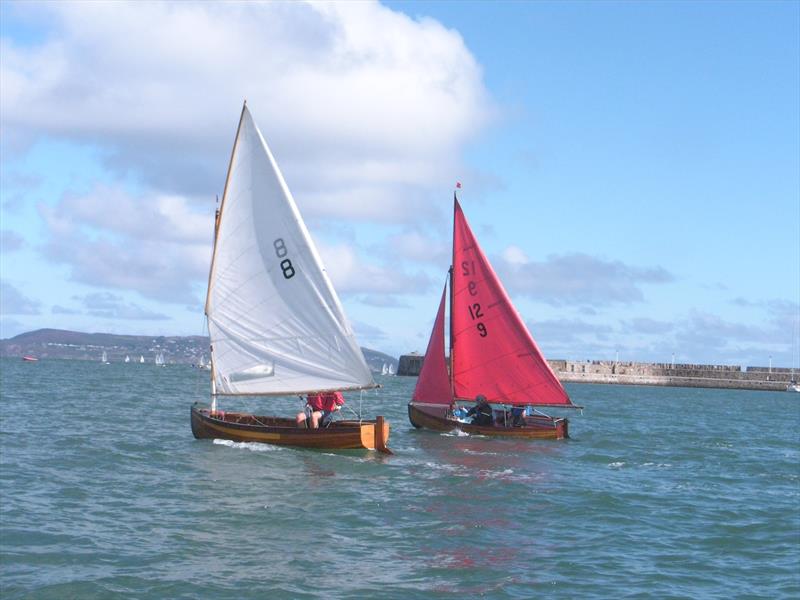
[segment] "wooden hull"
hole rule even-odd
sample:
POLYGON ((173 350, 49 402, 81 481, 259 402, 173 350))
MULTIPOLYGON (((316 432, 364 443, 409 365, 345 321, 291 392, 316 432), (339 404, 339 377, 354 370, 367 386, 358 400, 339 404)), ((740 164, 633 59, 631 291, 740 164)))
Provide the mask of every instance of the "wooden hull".
POLYGON ((429 429, 436 431, 449 431, 458 429, 471 434, 531 439, 549 439, 558 440, 568 438, 568 420, 564 418, 544 417, 546 416, 526 417, 524 426, 481 426, 463 423, 447 416, 447 407, 442 405, 420 405, 413 403, 408 403, 409 420, 414 427, 429 429))
POLYGON ((198 439, 225 439, 238 442, 255 442, 318 449, 376 449, 381 452, 392 453, 386 446, 389 436, 389 425, 381 416, 373 421, 350 421, 342 420, 334 421, 327 428, 313 429, 299 428, 293 419, 253 415, 245 413, 217 412, 212 416, 210 410, 193 405, 191 409, 191 426, 194 437, 198 439))

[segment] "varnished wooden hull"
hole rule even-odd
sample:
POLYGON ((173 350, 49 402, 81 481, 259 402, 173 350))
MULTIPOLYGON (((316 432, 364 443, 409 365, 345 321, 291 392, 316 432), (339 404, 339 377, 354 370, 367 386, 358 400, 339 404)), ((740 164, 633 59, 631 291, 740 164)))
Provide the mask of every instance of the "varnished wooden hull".
POLYGON ((498 436, 529 439, 550 439, 557 440, 568 438, 568 420, 564 418, 559 418, 539 416, 525 418, 525 426, 480 426, 460 422, 447 416, 447 407, 438 405, 417 405, 409 402, 408 407, 409 420, 414 427, 429 429, 436 431, 450 431, 456 429, 473 434, 491 436, 498 436))
POLYGON ((255 442, 318 449, 376 449, 385 453, 391 453, 386 445, 389 437, 389 425, 381 416, 373 421, 352 421, 341 420, 333 421, 328 427, 317 429, 298 428, 294 419, 251 415, 246 413, 218 412, 212 415, 208 409, 193 405, 191 409, 191 424, 193 435, 198 439, 225 439, 238 442, 255 442))

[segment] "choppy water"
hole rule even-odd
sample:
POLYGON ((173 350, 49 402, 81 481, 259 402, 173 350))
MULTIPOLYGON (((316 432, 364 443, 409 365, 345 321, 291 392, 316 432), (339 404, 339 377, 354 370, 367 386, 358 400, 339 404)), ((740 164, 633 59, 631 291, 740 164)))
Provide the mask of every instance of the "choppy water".
MULTIPOLYGON (((194 440, 189 429, 189 404, 207 395, 207 374, 187 368, 57 361, 33 364, 3 360, 0 402, 0 588, 3 598, 400 598, 529 597, 580 598, 641 597, 676 598, 800 598, 800 394, 580 385, 567 388, 574 401, 587 409, 571 419, 571 441, 525 442, 415 431, 407 421, 405 405, 415 382, 414 378, 383 378, 384 389, 364 400, 365 414, 383 413, 391 420, 393 457, 358 451, 335 453, 194 440)), ((300 401, 283 401, 281 411, 288 415, 300 407, 300 401)))

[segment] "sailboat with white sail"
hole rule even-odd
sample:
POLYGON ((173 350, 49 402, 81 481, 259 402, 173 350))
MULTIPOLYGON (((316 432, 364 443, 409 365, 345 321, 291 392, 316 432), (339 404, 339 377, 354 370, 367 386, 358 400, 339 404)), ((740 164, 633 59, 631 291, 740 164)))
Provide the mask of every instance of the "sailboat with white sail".
POLYGON ((381 416, 373 420, 332 420, 325 428, 309 429, 298 427, 294 419, 218 410, 220 397, 253 396, 298 396, 336 391, 358 391, 377 387, 315 246, 279 168, 245 103, 240 118, 221 204, 215 220, 215 236, 205 309, 211 344, 211 405, 207 409, 196 404, 191 408, 191 426, 195 437, 330 449, 365 448, 388 452, 389 426, 381 416))
POLYGON ((385 376, 389 374, 389 370, 387 364, 385 363, 383 363, 381 371, 381 375, 383 375, 385 376))
POLYGON ((155 357, 154 361, 154 365, 163 367, 166 366, 165 360, 163 352, 158 352, 155 357))
POLYGON ((125 363, 129 363, 130 362, 130 358, 129 355, 126 355, 124 361, 125 363))
POLYGON ((107 352, 104 350, 103 350, 101 358, 101 363, 104 364, 110 364, 108 360, 107 352))
POLYGON ((140 355, 139 363, 142 364, 146 363, 145 362, 145 360, 143 356, 144 355, 140 355))
POLYGON ((516 310, 469 226, 458 201, 454 195, 454 228, 452 265, 443 291, 423 364, 408 410, 410 422, 416 427, 444 431, 459 429, 469 433, 527 438, 560 439, 568 437, 568 419, 544 414, 541 407, 576 408, 542 354, 516 310), (465 418, 464 403, 475 402, 480 395, 490 405, 480 426, 465 418), (450 365, 445 356, 445 311, 449 284, 450 365))

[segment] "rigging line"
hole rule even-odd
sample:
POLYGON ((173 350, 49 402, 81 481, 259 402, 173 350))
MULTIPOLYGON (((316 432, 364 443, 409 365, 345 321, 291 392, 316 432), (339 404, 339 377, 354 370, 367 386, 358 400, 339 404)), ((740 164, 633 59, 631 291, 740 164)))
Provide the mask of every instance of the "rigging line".
MULTIPOLYGON (((200 383, 202 379, 203 369, 197 369, 198 372, 195 378, 195 397, 199 396, 199 391, 200 383)), ((208 338, 210 344, 210 334, 208 330, 207 321, 204 314, 202 318, 201 334, 205 333, 208 338)), ((213 358, 209 355, 209 362, 213 358)))
POLYGON ((359 415, 356 412, 352 407, 347 404, 343 405, 358 419, 360 419, 359 415))

